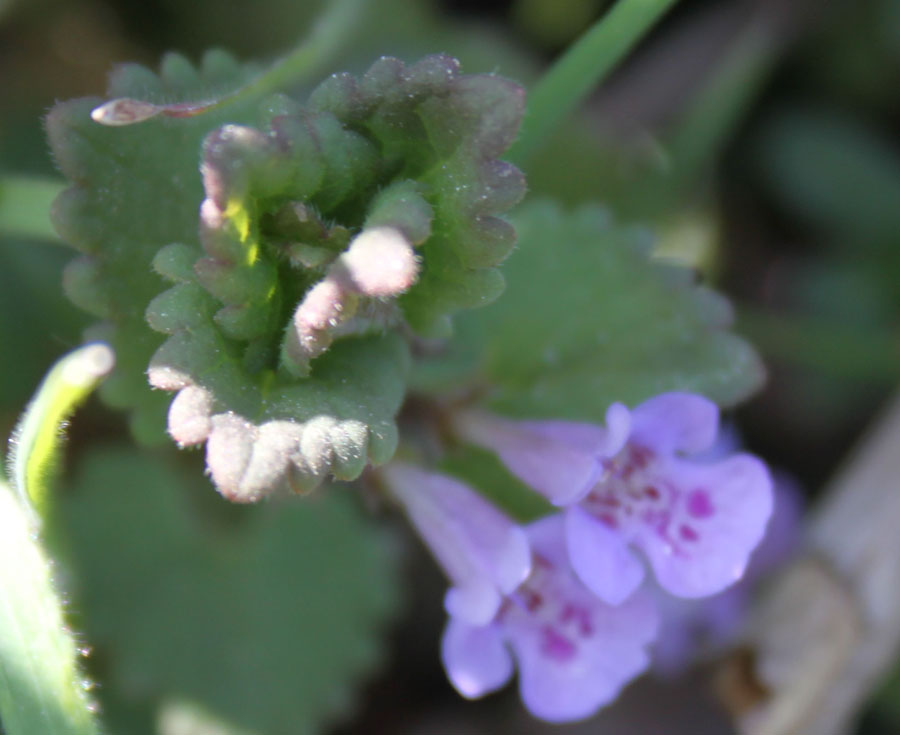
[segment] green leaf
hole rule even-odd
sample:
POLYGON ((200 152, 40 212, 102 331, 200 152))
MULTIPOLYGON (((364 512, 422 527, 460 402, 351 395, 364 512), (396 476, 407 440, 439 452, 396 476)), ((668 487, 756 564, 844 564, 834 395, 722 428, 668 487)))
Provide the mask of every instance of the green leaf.
MULTIPOLYGON (((607 407, 616 400, 632 405, 660 392, 678 389, 702 393, 726 406, 738 402, 760 386, 764 372, 756 353, 746 342, 727 331, 733 317, 727 300, 695 282, 690 270, 651 258, 649 233, 613 224, 606 212, 596 207, 584 207, 568 214, 549 202, 537 202, 519 210, 514 221, 521 243, 504 270, 510 284, 503 300, 466 318, 443 360, 458 360, 457 380, 465 374, 494 387, 486 394, 490 406, 505 414, 523 417, 603 421, 607 407)), ((451 378, 446 371, 433 370, 426 361, 419 370, 418 385, 433 390, 451 378)))
POLYGON ((202 325, 180 331, 159 350, 150 367, 151 378, 156 385, 169 385, 180 388, 169 412, 169 430, 183 445, 207 442, 207 467, 220 493, 237 502, 253 502, 287 481, 295 491, 311 490, 329 474, 348 481, 357 478, 369 460, 379 465, 391 458, 397 444, 397 430, 393 418, 403 398, 408 357, 405 343, 394 335, 343 340, 319 360, 309 378, 287 383, 270 380, 267 386, 248 382, 240 358, 230 353, 226 341, 213 327, 202 325))
MULTIPOLYGON (((287 203, 303 201, 324 221, 336 221, 349 228, 388 224, 410 235, 424 262, 420 279, 399 301, 406 319, 416 332, 449 335, 449 315, 459 310, 485 304, 501 293, 503 282, 496 268, 515 243, 512 227, 496 216, 514 205, 524 193, 524 179, 515 167, 496 160, 515 138, 524 105, 524 92, 517 84, 493 75, 461 75, 458 62, 446 56, 431 56, 409 65, 385 56, 360 77, 337 73, 313 90, 305 107, 285 99, 271 103, 269 130, 225 127, 206 140, 203 162, 208 211, 203 212, 203 244, 208 256, 233 266, 240 279, 247 281, 247 289, 222 292, 219 273, 200 281, 228 308, 256 302, 272 283, 248 285, 254 271, 273 272, 288 233, 275 227, 261 228, 267 214, 275 214, 287 203), (379 193, 396 185, 417 190, 420 199, 402 206, 386 206, 379 193)), ((311 275, 281 270, 279 283, 311 275)), ((273 295, 259 318, 279 308, 273 295)), ((259 333, 265 331, 265 321, 253 320, 259 333)))
POLYGON ((176 702, 187 703, 210 719, 231 725, 225 730, 270 735, 314 734, 351 711, 354 688, 379 661, 381 632, 398 601, 398 582, 388 540, 362 517, 348 488, 337 488, 304 500, 235 509, 199 491, 197 476, 165 455, 109 450, 87 456, 58 512, 56 531, 64 539, 77 588, 73 593, 108 683, 99 693, 122 718, 139 717, 140 711, 170 712, 176 702))
POLYGON ((77 185, 59 199, 56 221, 64 237, 87 254, 68 267, 65 284, 72 301, 116 326, 108 338, 117 343, 126 366, 109 384, 107 395, 115 405, 136 405, 135 424, 150 434, 161 406, 135 383, 148 364, 151 386, 178 393, 168 412, 168 431, 181 446, 206 443, 208 469, 218 489, 228 498, 247 503, 286 486, 305 491, 329 476, 353 480, 368 462, 386 462, 397 443, 393 418, 403 398, 408 358, 404 342, 393 336, 405 322, 422 334, 448 334, 451 313, 490 302, 504 284, 496 267, 513 246, 514 229, 497 215, 516 203, 525 190, 520 171, 497 159, 517 132, 524 102, 521 88, 494 75, 463 76, 455 59, 434 55, 411 65, 384 56, 359 78, 335 74, 312 91, 306 106, 280 96, 267 99, 256 116, 248 106, 253 84, 245 86, 232 104, 171 102, 194 95, 205 74, 182 61, 164 63, 162 79, 133 66, 111 91, 118 99, 99 108, 92 102, 56 108, 48 126, 60 164, 77 185), (388 244, 406 266, 404 276, 380 262, 388 244), (158 279, 143 272, 149 264, 174 286, 163 292, 158 279), (360 231, 384 235, 366 240, 377 255, 362 251, 360 231), (142 316, 153 330, 169 336, 165 343, 142 327, 142 316))
MULTIPOLYGON (((136 126, 112 128, 93 122, 90 112, 103 100, 81 99, 55 105, 46 120, 48 135, 58 165, 73 184, 55 201, 51 216, 62 239, 83 254, 68 266, 63 286, 72 301, 104 321, 90 333, 111 343, 118 357, 117 368, 100 392, 109 405, 131 409, 134 435, 147 442, 161 441, 167 398, 148 389, 144 373, 151 356, 163 340, 146 326, 144 310, 165 285, 150 267, 157 250, 170 242, 196 240, 196 210, 202 198, 202 184, 197 166, 200 144, 207 133, 225 121, 247 118, 253 105, 247 104, 191 118, 178 119, 159 117, 136 126)), ((164 59, 161 78, 136 64, 120 67, 111 78, 109 97, 136 97, 159 103, 186 101, 238 87, 251 73, 222 52, 209 52, 198 69, 173 54, 164 59)))

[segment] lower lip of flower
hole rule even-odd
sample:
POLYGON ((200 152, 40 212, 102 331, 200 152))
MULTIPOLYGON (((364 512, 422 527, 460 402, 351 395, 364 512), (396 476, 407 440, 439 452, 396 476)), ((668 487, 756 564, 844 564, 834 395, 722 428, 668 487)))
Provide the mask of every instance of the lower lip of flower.
POLYGON ((562 663, 570 661, 577 656, 580 644, 594 633, 590 609, 566 596, 557 579, 559 570, 545 557, 535 554, 533 560, 532 573, 501 607, 496 620, 500 623, 522 621, 537 632, 540 640, 540 652, 549 659, 562 663))

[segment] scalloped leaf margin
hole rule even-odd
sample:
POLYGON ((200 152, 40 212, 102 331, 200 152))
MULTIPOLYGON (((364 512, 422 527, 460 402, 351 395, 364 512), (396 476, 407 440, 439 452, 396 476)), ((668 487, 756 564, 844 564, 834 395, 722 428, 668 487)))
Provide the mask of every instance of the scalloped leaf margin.
MULTIPOLYGON (((515 243, 513 227, 497 216, 521 198, 525 182, 517 169, 496 159, 515 137, 523 106, 523 92, 513 83, 492 75, 462 76, 454 59, 436 55, 409 66, 389 57, 377 61, 361 79, 335 74, 313 92, 305 107, 278 96, 263 104, 264 133, 238 122, 255 118, 251 103, 185 119, 151 119, 130 128, 105 129, 86 118, 94 100, 59 105, 48 118, 50 137, 63 170, 77 183, 57 202, 55 220, 62 235, 85 254, 66 270, 66 290, 76 303, 107 321, 101 331, 124 356, 123 369, 108 385, 105 396, 115 405, 134 404, 137 434, 152 435, 160 403, 135 385, 134 377, 149 355, 151 385, 179 392, 168 411, 169 431, 182 446, 206 442, 208 466, 218 490, 235 501, 254 501, 286 483, 298 491, 312 488, 327 476, 355 479, 368 461, 385 462, 397 444, 393 417, 403 399, 408 358, 403 341, 390 335, 404 321, 421 334, 447 334, 453 311, 490 302, 504 287, 496 267, 515 243), (311 368, 287 371, 275 364, 286 315, 323 275, 322 264, 334 263, 348 232, 388 226, 402 233, 416 248, 420 276, 391 309, 382 298, 325 344, 311 368), (187 222, 197 195, 198 175, 184 163, 203 139, 200 247, 187 222), (141 269, 148 260, 174 286, 163 294, 141 269), (162 346, 138 319, 147 303, 146 318, 153 330, 169 336, 162 346), (285 226, 281 215, 290 207, 298 220, 285 226)), ((215 74, 169 56, 160 81, 141 67, 128 67, 111 86, 110 94, 161 102, 185 98, 215 74)))
POLYGON ((464 378, 492 386, 485 399, 494 410, 515 417, 577 420, 603 423, 608 406, 616 400, 633 405, 661 392, 678 390, 701 393, 725 407, 736 405, 761 387, 766 373, 759 357, 750 343, 729 331, 734 315, 728 299, 698 282, 691 269, 653 256, 653 237, 647 229, 616 224, 607 211, 593 204, 568 211, 549 201, 536 200, 518 209, 513 221, 519 235, 519 246, 504 266, 509 286, 502 300, 459 321, 457 335, 439 361, 419 363, 413 384, 430 391, 464 378))

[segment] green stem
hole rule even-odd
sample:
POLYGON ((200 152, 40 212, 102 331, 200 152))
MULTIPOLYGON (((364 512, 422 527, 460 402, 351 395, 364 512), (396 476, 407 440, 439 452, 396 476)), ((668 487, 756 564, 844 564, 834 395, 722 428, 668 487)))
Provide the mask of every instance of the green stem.
POLYGON ((631 50, 673 4, 677 0, 620 0, 611 9, 568 49, 535 86, 529 97, 528 109, 519 138, 507 157, 519 165, 524 164, 556 127, 571 114, 591 92, 631 50))
POLYGON ((5 176, 0 179, 0 236, 11 237, 21 237, 45 240, 58 240, 58 236, 50 223, 48 215, 52 202, 65 186, 63 182, 51 179, 22 176, 5 176))
POLYGON ((764 354, 840 378, 894 382, 900 377, 900 333, 844 326, 820 319, 787 315, 745 306, 738 310, 737 329, 757 344, 764 354))

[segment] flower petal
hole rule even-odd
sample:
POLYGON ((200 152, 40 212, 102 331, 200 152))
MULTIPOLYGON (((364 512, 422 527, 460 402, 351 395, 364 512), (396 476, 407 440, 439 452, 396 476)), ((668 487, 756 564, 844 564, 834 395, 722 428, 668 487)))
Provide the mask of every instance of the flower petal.
POLYGON ((652 640, 656 632, 658 621, 654 606, 647 596, 639 593, 620 606, 613 608, 582 592, 591 609, 592 636, 578 648, 576 654, 570 659, 548 658, 543 647, 539 629, 532 628, 511 629, 511 642, 519 663, 521 697, 528 710, 537 717, 550 722, 568 722, 588 717, 615 698, 626 684, 647 668, 650 660, 645 648, 652 640))
POLYGON ((475 579, 464 584, 452 587, 447 591, 444 601, 445 608, 449 615, 476 626, 489 624, 496 615, 502 601, 502 597, 496 588, 482 580, 475 579))
POLYGON ((573 569, 581 581, 595 594, 610 605, 618 605, 628 598, 640 585, 644 577, 644 567, 618 534, 574 505, 565 512, 566 536, 569 558, 573 569))
POLYGON ((563 512, 557 512, 539 519, 528 524, 525 529, 532 550, 548 560, 556 566, 564 568, 568 565, 568 553, 565 541, 565 524, 563 512))
POLYGON ((568 445, 573 449, 597 457, 609 457, 615 455, 624 446, 631 430, 630 410, 621 403, 614 403, 606 411, 606 427, 588 423, 563 421, 534 421, 506 422, 531 431, 549 441, 568 445))
POLYGON ((652 448, 663 455, 678 452, 692 454, 703 451, 712 445, 718 432, 719 412, 717 405, 705 397, 689 393, 671 392, 659 395, 646 401, 635 408, 632 412, 633 423, 631 440, 652 448))
POLYGON ((626 439, 628 432, 628 410, 619 403, 607 414, 613 421, 610 429, 587 423, 560 421, 511 421, 487 414, 472 412, 461 414, 455 421, 456 428, 464 438, 497 453, 501 460, 513 474, 557 505, 565 505, 576 501, 588 492, 604 471, 600 460, 618 453, 626 439))
POLYGON ((762 539, 773 506, 771 478, 765 464, 751 455, 739 454, 714 466, 672 461, 671 477, 681 489, 680 501, 665 538, 650 531, 642 534, 638 540, 648 557, 661 586, 672 594, 683 597, 702 597, 717 593, 740 579, 744 573, 750 554, 762 539))
POLYGON ((474 624, 481 624, 491 619, 500 603, 500 594, 512 591, 529 575, 531 567, 531 555, 527 537, 522 529, 472 489, 453 478, 424 471, 410 465, 391 463, 382 469, 382 475, 392 493, 403 505, 411 521, 456 587, 448 594, 447 605, 452 614, 463 616, 474 624))
POLYGON ((495 626, 472 626, 452 618, 448 622, 442 640, 441 651, 443 665, 452 684, 465 698, 478 698, 501 687, 511 678, 513 671, 513 663, 512 658, 504 643, 501 631, 495 626))

